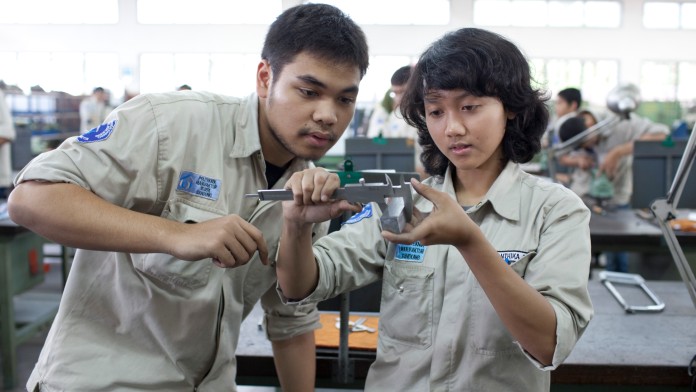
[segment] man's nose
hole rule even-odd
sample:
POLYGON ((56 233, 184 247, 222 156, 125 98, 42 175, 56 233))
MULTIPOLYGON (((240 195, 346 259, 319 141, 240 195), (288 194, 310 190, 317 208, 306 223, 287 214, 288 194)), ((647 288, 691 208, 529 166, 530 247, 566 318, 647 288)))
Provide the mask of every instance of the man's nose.
POLYGON ((332 100, 327 99, 319 101, 314 111, 313 120, 318 123, 322 123, 327 125, 331 125, 337 122, 338 118, 337 111, 338 113, 337 104, 332 100))

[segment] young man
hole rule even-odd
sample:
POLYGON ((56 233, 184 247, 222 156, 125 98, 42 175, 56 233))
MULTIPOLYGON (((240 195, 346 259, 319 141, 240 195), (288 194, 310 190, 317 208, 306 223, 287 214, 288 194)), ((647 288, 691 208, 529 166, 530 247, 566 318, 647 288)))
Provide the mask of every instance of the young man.
MULTIPOLYGON (((281 304, 275 291, 276 275, 274 265, 280 232, 281 205, 276 202, 260 202, 243 196, 263 188, 283 186, 292 173, 309 167, 336 142, 352 119, 359 84, 368 66, 368 50, 364 33, 351 19, 330 5, 308 4, 287 9, 269 28, 256 75, 256 93, 242 99, 192 91, 138 96, 119 107, 99 127, 36 158, 19 175, 9 206, 12 220, 54 241, 78 248, 62 302, 38 362, 27 385, 28 390, 235 391, 235 354, 241 322, 260 298, 265 312, 266 333, 272 341, 280 382, 285 391, 313 390, 315 369, 313 330, 318 326, 318 315, 314 306, 287 307, 281 304)), ((313 227, 316 238, 327 232, 326 224, 313 227)))
POLYGON ((582 103, 582 97, 580 89, 570 87, 559 91, 554 102, 554 107, 555 119, 550 122, 543 143, 549 145, 559 144, 558 135, 560 127, 565 120, 576 115, 582 103))
POLYGON ((80 134, 84 134, 91 129, 101 124, 101 123, 106 117, 108 113, 107 105, 109 98, 107 91, 101 87, 97 87, 93 89, 92 94, 81 101, 79 106, 80 122, 80 134))
POLYGON ((5 199, 12 185, 12 172, 11 145, 16 137, 16 133, 11 112, 7 104, 5 96, 2 90, 0 90, 0 198, 5 199))

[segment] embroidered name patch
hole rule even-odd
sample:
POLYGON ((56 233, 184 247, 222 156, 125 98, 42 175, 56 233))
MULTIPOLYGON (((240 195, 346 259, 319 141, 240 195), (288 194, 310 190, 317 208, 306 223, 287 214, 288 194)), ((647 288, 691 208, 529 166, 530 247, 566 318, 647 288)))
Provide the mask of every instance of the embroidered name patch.
POLYGON ((77 137, 77 141, 83 143, 89 143, 101 141, 106 140, 112 133, 116 125, 117 120, 112 120, 111 122, 102 124, 97 127, 92 129, 84 134, 77 137))
POLYGON ((408 262, 421 263, 423 262, 426 246, 422 245, 419 241, 409 245, 397 244, 395 252, 395 259, 408 262))
POLYGON ((195 173, 187 171, 183 171, 180 176, 177 186, 177 191, 180 191, 213 200, 217 200, 219 195, 221 183, 220 180, 208 177, 195 173))
POLYGON ((503 260, 509 265, 511 265, 518 261, 527 255, 530 252, 515 251, 509 250, 511 251, 500 251, 498 252, 503 260))
POLYGON ((364 219, 367 218, 371 217, 373 214, 372 208, 371 204, 367 203, 360 212, 354 215, 343 223, 346 224, 351 224, 359 222, 364 219))

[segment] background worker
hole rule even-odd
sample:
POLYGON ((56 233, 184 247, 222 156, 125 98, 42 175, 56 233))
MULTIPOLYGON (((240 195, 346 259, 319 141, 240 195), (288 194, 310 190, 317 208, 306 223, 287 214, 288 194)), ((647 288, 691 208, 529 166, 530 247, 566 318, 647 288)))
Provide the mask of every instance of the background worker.
POLYGON ((559 141, 558 135, 560 127, 565 120, 576 115, 582 103, 582 95, 580 90, 576 88, 570 87, 562 90, 557 93, 554 103, 554 117, 549 123, 546 134, 544 138, 544 145, 556 145, 559 141))
POLYGON ((109 110, 107 106, 109 98, 108 92, 103 87, 95 87, 92 92, 91 95, 82 100, 79 107, 80 121, 80 134, 83 134, 100 125, 107 115, 109 110))
POLYGON ((367 137, 372 138, 378 137, 393 138, 409 138, 413 140, 414 144, 414 167, 422 180, 428 176, 423 167, 420 157, 422 150, 419 143, 417 135, 417 130, 406 122, 400 112, 400 104, 409 78, 411 74, 412 65, 406 65, 401 67, 394 72, 390 80, 391 84, 389 95, 389 99, 385 99, 382 103, 375 108, 371 116, 367 133, 367 137), (389 106, 385 108, 385 102, 388 102, 389 106))
MULTIPOLYGON (((630 203, 633 190, 633 148, 636 140, 647 141, 663 141, 669 134, 669 126, 654 122, 631 111, 619 114, 610 114, 622 117, 619 121, 602 132, 596 137, 587 140, 583 146, 592 149, 596 155, 596 163, 588 168, 585 160, 570 158, 566 156, 559 157, 559 162, 568 167, 575 168, 596 169, 595 176, 606 175, 613 187, 613 195, 607 204, 612 208, 626 209, 631 208, 630 203)), ((628 272, 628 254, 624 252, 606 253, 606 269, 611 271, 628 272)), ((592 126, 598 122, 597 115, 590 111, 582 111, 580 115, 588 126, 592 126)), ((620 84, 609 93, 609 99, 613 95, 620 94, 629 87, 634 91, 638 91, 636 87, 632 85, 620 84)), ((626 97, 638 101, 640 97, 626 97)), ((633 109, 637 108, 638 103, 636 102, 633 109)))
POLYGON ((0 89, 0 199, 6 199, 12 186, 12 170, 11 145, 16 137, 16 133, 11 112, 7 104, 4 93, 0 89))
MULTIPOLYGON (((256 72, 256 92, 245 98, 226 97, 198 91, 139 95, 119 107, 97 128, 37 157, 19 174, 8 204, 12 220, 55 242, 78 248, 56 318, 26 388, 31 391, 235 391, 236 351, 241 323, 260 299, 264 312, 265 331, 272 343, 279 380, 284 391, 310 391, 315 385, 315 351, 313 330, 319 326, 316 306, 282 306, 275 290, 276 278, 274 265, 282 211, 279 202, 260 202, 243 197, 260 189, 282 186, 293 172, 310 167, 334 145, 352 120, 360 82, 369 64, 368 48, 363 31, 337 8, 322 4, 306 4, 287 9, 270 26, 256 72)), ((327 231, 328 224, 312 227, 317 239, 327 231)))

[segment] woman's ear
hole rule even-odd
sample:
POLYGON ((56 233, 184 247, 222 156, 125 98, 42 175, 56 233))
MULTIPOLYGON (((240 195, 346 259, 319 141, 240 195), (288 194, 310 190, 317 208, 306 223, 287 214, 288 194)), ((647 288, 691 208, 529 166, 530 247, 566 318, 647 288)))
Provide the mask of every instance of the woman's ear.
POLYGON ((508 111, 507 113, 506 111, 506 116, 508 120, 511 120, 515 118, 516 117, 516 113, 508 111))
POLYGON ((272 77, 272 72, 271 67, 267 60, 261 60, 257 67, 256 84, 256 89, 257 95, 261 98, 267 98, 272 77))

